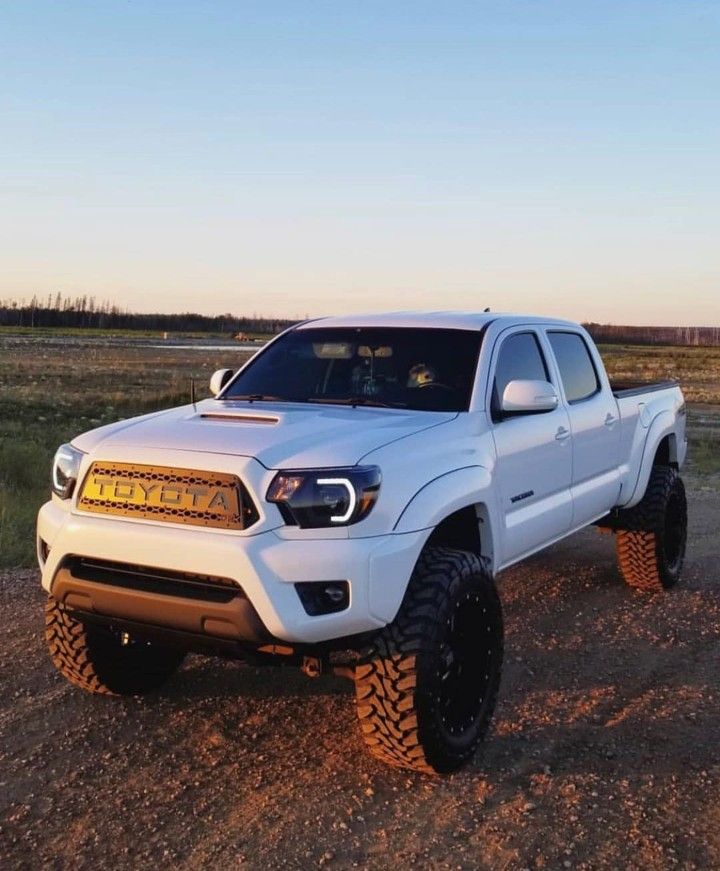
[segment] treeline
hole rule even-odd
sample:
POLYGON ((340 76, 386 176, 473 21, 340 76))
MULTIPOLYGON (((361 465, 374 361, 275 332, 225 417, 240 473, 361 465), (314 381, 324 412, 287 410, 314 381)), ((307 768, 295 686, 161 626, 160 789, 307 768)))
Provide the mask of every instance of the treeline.
POLYGON ((93 296, 65 297, 58 293, 43 299, 34 296, 29 302, 25 300, 0 300, 0 326, 9 326, 39 328, 89 328, 126 330, 229 333, 234 335, 240 333, 256 333, 273 334, 281 331, 295 321, 257 316, 237 316, 230 314, 211 316, 194 313, 177 313, 173 314, 153 313, 148 314, 132 312, 108 301, 98 302, 93 296))
POLYGON ((596 342, 623 344, 662 345, 720 346, 720 327, 663 327, 627 326, 607 324, 588 323, 583 324, 596 342))
MULTIPOLYGON (((93 296, 69 297, 58 293, 41 300, 36 295, 30 300, 0 300, 0 326, 59 328, 89 328, 144 331, 203 332, 231 334, 248 333, 274 334, 291 325, 295 320, 226 314, 211 316, 194 313, 135 313, 107 301, 99 302, 93 296)), ((720 346, 720 327, 660 327, 601 324, 591 322, 584 324, 596 342, 663 345, 720 346)))

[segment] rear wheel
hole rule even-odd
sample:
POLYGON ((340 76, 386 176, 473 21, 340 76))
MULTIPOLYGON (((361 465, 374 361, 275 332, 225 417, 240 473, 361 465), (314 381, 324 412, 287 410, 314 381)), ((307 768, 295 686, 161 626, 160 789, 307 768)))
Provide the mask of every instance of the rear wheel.
POLYGON ((501 605, 492 579, 475 554, 445 548, 428 548, 419 560, 396 619, 378 633, 355 673, 357 710, 365 743, 376 757, 389 764, 431 773, 453 772, 469 760, 487 731, 497 699, 503 653, 503 629, 501 605))
POLYGON ((124 633, 101 626, 85 624, 74 618, 60 602, 49 596, 46 606, 46 639, 53 664, 70 682, 91 693, 115 695, 133 695, 146 693, 161 686, 185 659, 182 651, 133 639, 124 633))
POLYGON ((684 561, 687 537, 687 505, 683 481, 672 467, 656 466, 652 471, 646 494, 638 505, 621 515, 619 522, 623 528, 618 529, 616 536, 616 552, 620 570, 627 584, 636 588, 653 592, 671 588, 678 582, 684 561))

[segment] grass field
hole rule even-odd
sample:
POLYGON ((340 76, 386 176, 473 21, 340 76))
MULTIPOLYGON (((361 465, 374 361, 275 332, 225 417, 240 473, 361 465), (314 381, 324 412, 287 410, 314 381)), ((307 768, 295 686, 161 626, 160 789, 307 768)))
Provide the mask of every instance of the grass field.
POLYGON ((680 381, 686 400, 691 403, 720 404, 720 348, 693 347, 611 345, 598 345, 609 375, 613 379, 629 378, 646 380, 673 379, 680 381))
MULTIPOLYGON (((0 333, 0 566, 30 565, 34 559, 34 521, 39 506, 48 497, 50 466, 55 447, 83 431, 122 418, 187 402, 191 377, 196 381, 198 398, 207 395, 208 378, 216 368, 236 367, 249 355, 239 350, 158 348, 109 340, 109 336, 45 336, 38 338, 0 333)), ((690 474, 701 475, 706 486, 719 486, 716 477, 720 472, 720 349, 614 346, 600 347, 611 377, 679 378, 691 407, 690 420, 691 455, 690 474)))

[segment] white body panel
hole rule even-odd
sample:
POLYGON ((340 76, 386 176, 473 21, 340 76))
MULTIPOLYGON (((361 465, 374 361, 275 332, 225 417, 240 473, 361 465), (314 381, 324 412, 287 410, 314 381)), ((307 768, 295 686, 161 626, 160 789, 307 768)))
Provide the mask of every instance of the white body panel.
MULTIPOLYGON (((76 496, 66 501, 55 497, 40 510, 37 533, 49 550, 41 562, 43 587, 50 593, 57 568, 71 554, 185 572, 231 577, 241 585, 268 630, 281 640, 312 643, 375 629, 394 619, 419 555, 434 528, 454 512, 473 505, 477 513, 483 554, 495 571, 539 550, 617 507, 635 504, 644 493, 658 446, 667 439, 670 460, 681 466, 686 452, 684 406, 681 390, 674 386, 614 397, 595 347, 583 329, 571 323, 507 315, 411 314, 328 318, 319 326, 430 326, 484 331, 470 410, 458 413, 292 403, 225 401, 222 397, 106 426, 77 437, 72 444, 85 453, 79 479, 95 460, 149 464, 236 474, 244 482, 259 512, 259 521, 245 531, 213 529, 85 513, 77 509, 76 496), (376 505, 366 518, 354 525, 323 529, 303 529, 286 525, 278 508, 264 498, 277 470, 347 467, 359 464, 379 466, 383 478, 376 505), (546 359, 549 379, 560 400, 554 410, 493 419, 491 396, 495 362, 503 337, 520 329, 534 332, 546 359), (583 403, 568 403, 546 330, 559 328, 584 336, 601 380, 599 392, 583 403), (346 611, 309 617, 292 585, 298 581, 350 581, 351 601, 346 611)), ((318 325, 315 321, 296 327, 305 331, 318 325)))

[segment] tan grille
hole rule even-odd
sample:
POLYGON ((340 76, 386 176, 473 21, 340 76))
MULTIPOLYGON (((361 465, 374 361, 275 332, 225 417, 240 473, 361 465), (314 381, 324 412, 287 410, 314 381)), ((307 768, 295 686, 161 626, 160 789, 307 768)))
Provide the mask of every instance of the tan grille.
POLYGON ((78 504, 80 510, 91 512, 209 527, 232 529, 244 529, 257 519, 257 514, 239 479, 231 474, 122 463, 96 462, 91 467, 84 481, 78 504))

